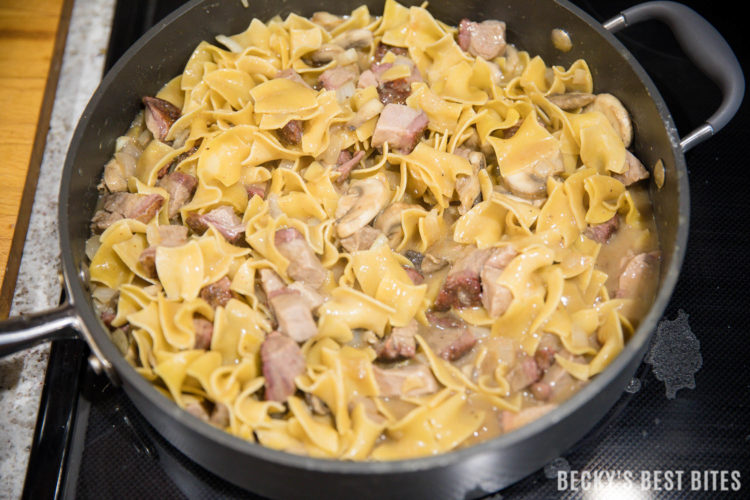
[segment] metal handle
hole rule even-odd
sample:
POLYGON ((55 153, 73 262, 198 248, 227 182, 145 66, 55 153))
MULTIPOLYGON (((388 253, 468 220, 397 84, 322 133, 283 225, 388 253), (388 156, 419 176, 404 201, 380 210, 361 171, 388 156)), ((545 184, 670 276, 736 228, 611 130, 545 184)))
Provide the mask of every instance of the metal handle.
POLYGON ((627 9, 603 24, 604 28, 614 33, 621 29, 643 21, 655 19, 667 24, 682 48, 691 60, 701 71, 718 85, 723 95, 722 103, 714 114, 703 124, 684 137, 680 143, 683 153, 701 142, 709 138, 726 125, 737 112, 743 99, 745 86, 742 69, 734 53, 726 41, 716 29, 704 18, 687 6, 678 3, 666 1, 654 1, 637 5, 627 9))
POLYGON ((57 308, 39 313, 25 314, 0 322, 0 358, 28 348, 48 340, 78 337, 78 317, 73 306, 69 304, 65 304, 57 308))

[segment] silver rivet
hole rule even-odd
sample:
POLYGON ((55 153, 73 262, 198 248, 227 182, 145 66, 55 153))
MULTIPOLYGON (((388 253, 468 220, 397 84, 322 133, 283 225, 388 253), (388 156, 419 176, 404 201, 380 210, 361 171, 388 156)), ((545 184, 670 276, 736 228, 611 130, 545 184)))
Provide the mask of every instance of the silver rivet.
POLYGON ((88 361, 89 365, 94 372, 98 375, 100 375, 103 371, 103 365, 99 359, 93 354, 91 354, 88 359, 88 361))

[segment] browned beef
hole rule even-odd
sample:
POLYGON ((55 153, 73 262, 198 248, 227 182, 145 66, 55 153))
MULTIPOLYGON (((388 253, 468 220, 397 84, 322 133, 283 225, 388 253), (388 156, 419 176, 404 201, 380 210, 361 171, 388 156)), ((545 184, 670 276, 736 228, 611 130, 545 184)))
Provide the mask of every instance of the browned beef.
POLYGON ((482 268, 480 275, 482 284, 482 304, 485 308, 491 317, 496 318, 502 315, 508 308, 513 298, 512 293, 506 286, 496 283, 504 269, 518 253, 510 246, 497 248, 492 249, 482 268))
POLYGON ((205 350, 210 348, 213 331, 213 323, 202 316, 195 316, 193 319, 193 324, 195 331, 195 338, 194 349, 201 349, 205 350))
POLYGON ((275 243, 277 250, 290 262, 286 272, 292 280, 304 282, 314 288, 320 288, 326 280, 327 272, 321 263, 316 254, 302 234, 296 228, 286 228, 275 231, 275 243))
POLYGON ((405 78, 401 78, 381 83, 378 87, 379 100, 384 104, 392 103, 406 105, 406 99, 411 95, 411 83, 405 78))
POLYGON ((465 253, 456 260, 436 298, 434 308, 439 311, 443 311, 453 307, 459 308, 468 307, 482 306, 482 285, 479 277, 485 263, 492 253, 492 249, 473 250, 465 253))
POLYGON ((562 345, 558 336, 550 333, 543 333, 534 356, 534 358, 540 370, 547 370, 554 362, 554 355, 562 349, 562 345))
POLYGON ((96 233, 102 232, 115 222, 122 219, 134 219, 147 224, 153 218, 164 203, 164 198, 157 194, 137 194, 126 192, 117 192, 106 195, 103 199, 103 203, 102 208, 95 213, 92 219, 91 226, 92 231, 96 233))
POLYGON ((408 266, 402 266, 411 280, 415 285, 420 285, 424 283, 424 276, 416 269, 412 267, 408 266))
POLYGON ((305 360, 299 347, 294 340, 276 330, 268 335, 261 345, 260 351, 263 375, 265 379, 265 400, 283 402, 296 391, 296 387, 294 381, 295 377, 304 373, 305 369, 305 360))
POLYGON ((507 373, 506 378, 510 386, 511 393, 515 393, 528 387, 539 380, 542 374, 534 358, 524 355, 519 355, 513 368, 507 373))
POLYGON ((361 228, 351 235, 340 239, 340 242, 343 249, 348 252, 353 252, 371 249, 370 248, 377 238, 382 232, 368 225, 361 228))
POLYGON ((157 174, 157 177, 160 179, 169 173, 173 171, 176 166, 186 159, 193 155, 199 149, 199 145, 195 145, 189 150, 182 153, 178 155, 167 165, 161 168, 157 174))
POLYGON ((418 323, 413 319, 406 327, 394 327, 381 343, 380 341, 375 347, 378 359, 385 360, 394 360, 414 357, 416 350, 416 341, 415 336, 418 329, 418 323))
POLYGON ((193 213, 189 214, 185 221, 188 227, 194 232, 198 234, 202 234, 207 230, 209 226, 214 226, 218 232, 224 236, 231 243, 236 244, 242 241, 244 235, 245 229, 241 219, 237 216, 231 206, 223 205, 203 214, 193 213))
POLYGON ((254 196, 258 196, 264 200, 267 187, 266 183, 256 183, 254 184, 250 184, 245 186, 246 190, 248 194, 248 198, 250 199, 254 196))
POLYGON ((477 340, 475 336, 468 327, 461 319, 449 314, 445 315, 438 315, 432 314, 429 318, 432 323, 430 327, 423 335, 423 337, 433 351, 440 357, 448 361, 453 361, 463 356, 475 345, 477 340))
POLYGON ((338 184, 345 182, 349 177, 350 173, 365 156, 365 151, 359 151, 352 155, 348 150, 344 150, 340 153, 337 165, 335 170, 341 174, 336 180, 338 184))
POLYGON ((358 79, 358 72, 350 66, 344 67, 337 67, 326 70, 319 76, 319 81, 326 90, 337 90, 345 85, 358 79))
POLYGON ((414 109, 404 105, 390 103, 383 108, 373 133, 372 142, 372 147, 381 147, 387 142, 390 148, 404 154, 411 153, 428 124, 428 119, 424 111, 414 109))
POLYGON ((288 336, 297 342, 303 342, 313 337, 318 333, 317 326, 313 317, 311 309, 300 292, 288 287, 272 292, 268 297, 269 303, 274 313, 280 331, 288 336))
POLYGON ((156 251, 156 247, 151 246, 144 249, 139 256, 138 260, 140 264, 143 269, 146 276, 153 278, 157 278, 157 272, 155 262, 156 251))
POLYGON ((153 134, 154 138, 163 141, 166 137, 173 123, 181 116, 181 110, 168 101, 154 97, 147 96, 142 99, 145 109, 145 120, 147 128, 153 134))
POLYGON ((208 303, 213 308, 222 307, 226 306, 229 300, 233 298, 233 292, 230 290, 231 282, 229 278, 225 276, 219 280, 202 288, 200 291, 200 297, 208 303))
POLYGON ((299 120, 291 120, 285 124, 278 132, 279 137, 282 142, 287 145, 296 145, 301 142, 303 133, 303 123, 299 120))
POLYGON ((488 61, 503 54, 506 48, 505 33, 505 23, 494 20, 488 20, 480 23, 472 22, 467 19, 462 19, 459 25, 458 38, 458 43, 462 50, 469 52, 472 55, 482 57, 488 61))
POLYGON ((168 217, 171 219, 177 216, 180 209, 192 198, 197 186, 197 180, 194 176, 180 172, 173 172, 161 178, 156 185, 166 190, 169 195, 168 208, 168 217))
POLYGON ((620 223, 618 214, 616 214, 610 219, 603 223, 590 226, 583 232, 585 236, 599 243, 605 244, 618 229, 620 223))
POLYGON ((630 151, 626 150, 626 164, 628 168, 623 174, 613 174, 613 177, 621 182, 626 186, 629 186, 639 181, 647 179, 650 175, 648 171, 639 159, 633 154, 630 151))

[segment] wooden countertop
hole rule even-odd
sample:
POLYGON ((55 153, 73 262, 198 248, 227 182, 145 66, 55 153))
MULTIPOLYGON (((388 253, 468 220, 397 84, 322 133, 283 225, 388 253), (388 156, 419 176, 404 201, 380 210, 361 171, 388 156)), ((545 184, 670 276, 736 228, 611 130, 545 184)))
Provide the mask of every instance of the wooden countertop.
POLYGON ((52 109, 73 0, 3 0, 0 4, 0 283, 0 319, 8 316, 22 253, 52 109))

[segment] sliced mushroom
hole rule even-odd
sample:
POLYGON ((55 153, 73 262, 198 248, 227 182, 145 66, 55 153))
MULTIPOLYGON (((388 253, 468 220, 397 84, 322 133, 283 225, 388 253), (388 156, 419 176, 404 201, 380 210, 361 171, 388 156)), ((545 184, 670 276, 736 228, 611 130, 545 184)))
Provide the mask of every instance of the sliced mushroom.
POLYGON ((331 40, 331 43, 339 46, 345 49, 356 48, 354 49, 359 49, 367 47, 373 44, 373 40, 372 31, 365 29, 356 29, 352 30, 347 30, 331 40))
POLYGON ((466 176, 461 176, 456 179, 455 189, 459 197, 461 204, 458 212, 462 215, 472 208, 476 201, 480 197, 481 189, 478 174, 480 170, 486 167, 486 163, 484 154, 478 151, 474 151, 464 148, 458 148, 454 153, 467 159, 472 167, 472 175, 466 176))
POLYGON ((549 177, 564 170, 561 156, 558 155, 552 158, 544 158, 537 161, 528 168, 523 169, 510 175, 503 176, 508 187, 513 194, 526 198, 534 199, 541 198, 546 196, 546 184, 549 177))
POLYGON ((339 238, 345 238, 351 235, 374 219, 387 204, 390 198, 389 190, 387 181, 383 175, 377 175, 361 180, 353 181, 344 196, 340 198, 335 214, 337 234, 339 238))
POLYGON ((345 50, 341 46, 331 43, 324 44, 308 56, 313 63, 320 64, 325 64, 330 62, 337 58, 339 55, 343 54, 345 50))
POLYGON ((568 93, 548 95, 548 100, 560 108, 565 111, 573 111, 584 107, 592 103, 596 99, 596 95, 584 92, 568 92, 568 93))
POLYGON ((619 135, 625 147, 629 147, 632 141, 633 133, 632 124, 628 112, 620 101, 614 95, 604 93, 598 94, 593 102, 584 108, 585 112, 596 111, 601 112, 608 120, 614 129, 619 135))
POLYGON ((401 223, 401 216, 403 211, 412 208, 420 208, 418 205, 399 202, 391 205, 382 212, 374 221, 373 227, 383 232, 388 239, 389 245, 393 248, 398 245, 403 237, 403 231, 401 223))
POLYGON ((316 24, 317 24, 327 30, 330 31, 345 21, 341 16, 337 16, 325 11, 319 11, 312 14, 311 21, 316 24))

